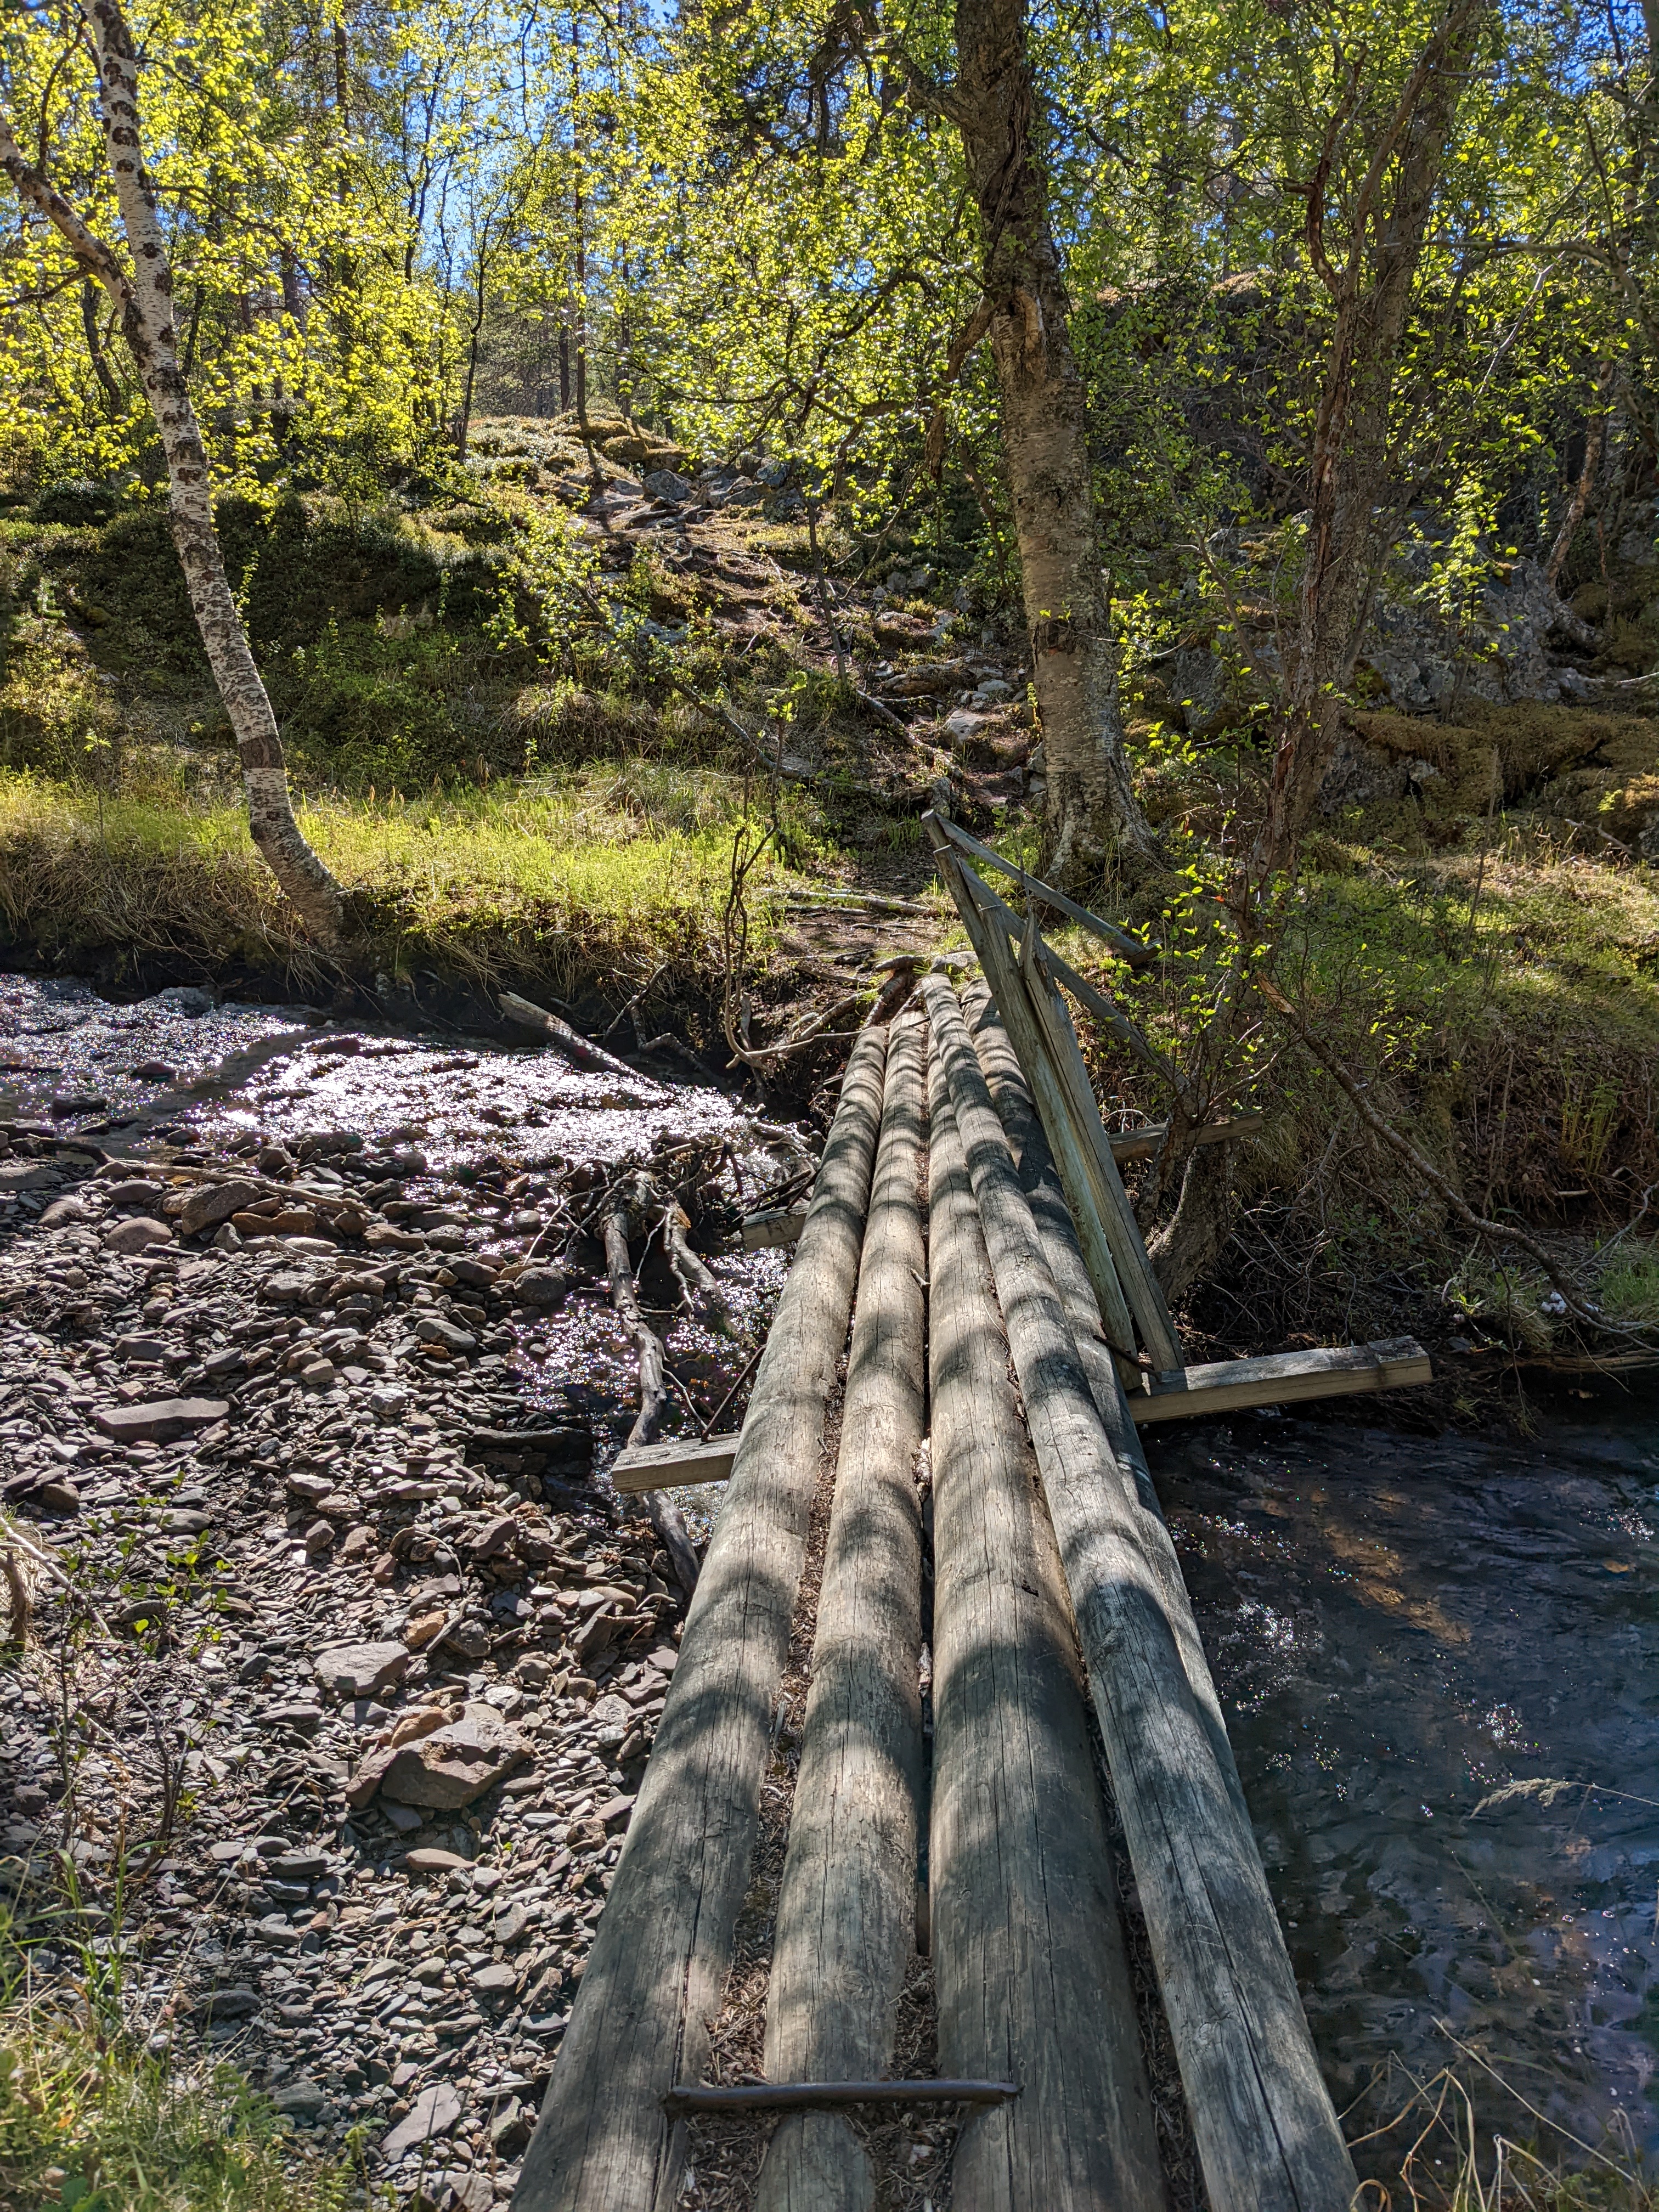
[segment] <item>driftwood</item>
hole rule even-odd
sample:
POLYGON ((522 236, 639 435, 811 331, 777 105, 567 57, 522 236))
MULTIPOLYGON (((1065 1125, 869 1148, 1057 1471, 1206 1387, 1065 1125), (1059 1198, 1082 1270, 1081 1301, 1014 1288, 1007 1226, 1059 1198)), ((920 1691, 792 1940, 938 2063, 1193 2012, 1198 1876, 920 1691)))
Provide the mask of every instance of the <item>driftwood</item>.
POLYGON ((929 1861, 932 1938, 941 2065, 963 2071, 1006 2069, 1025 2085, 1019 2106, 976 2118, 963 2135, 954 2168, 955 2202, 982 2212, 1079 2212, 1161 2206, 1164 2197, 1118 1916, 1103 1807, 1092 1760, 1064 1580, 1007 1370, 1007 1348, 988 1290, 985 1249, 950 1097, 936 1057, 931 1091, 929 1317, 934 1524, 934 1764, 929 1861))
POLYGON ((709 1542, 665 1709, 617 1868, 514 2200, 520 2212, 673 2212, 684 2159, 684 2128, 665 2118, 660 2100, 678 2081, 702 2072, 731 1964, 736 1922, 749 1879, 763 1778, 772 1752, 772 1721, 805 1556, 810 1507, 817 1482, 826 1407, 845 1339, 863 1232, 881 1099, 887 1033, 866 1029, 850 1057, 809 1217, 757 1372, 728 1494, 709 1542))
POLYGON ((1322 2077, 1250 1826, 1172 1631, 1164 1577, 1128 1474, 1104 1427, 959 1007, 947 983, 930 977, 922 988, 965 1152, 1034 1448, 1059 1547, 1212 2204, 1263 2212, 1344 2212, 1358 2185, 1340 2128, 1322 2077))
MULTIPOLYGON (((924 1769, 920 1692, 921 1525, 914 1473, 924 1418, 923 1233, 920 1202, 925 1027, 909 1019, 890 1038, 880 1138, 858 1286, 800 1758, 779 1903, 767 2002, 764 2064, 772 2080, 866 2081, 889 2063, 904 1972, 915 1944, 918 1819, 924 1769)), ((873 2203, 873 2179, 864 2148, 843 2119, 817 2115, 787 2118, 771 2138, 755 2191, 756 2212, 861 2212, 873 2203)))
MULTIPOLYGON (((641 1315, 629 1258, 630 1213, 625 1202, 619 1202, 605 1215, 603 1236, 612 1305, 636 1346, 641 1407, 623 1449, 650 1444, 654 1440, 665 1401, 664 1345, 641 1315)), ((696 1553, 679 1510, 663 1493, 648 1492, 647 1514, 673 1565, 677 1578, 688 1594, 696 1590, 699 1571, 696 1553)))
POLYGON ((649 1078, 591 1042, 556 1015, 517 994, 503 992, 500 996, 500 1010, 506 1019, 540 1035, 545 1042, 583 1072, 611 1073, 655 1091, 662 1088, 649 1078))

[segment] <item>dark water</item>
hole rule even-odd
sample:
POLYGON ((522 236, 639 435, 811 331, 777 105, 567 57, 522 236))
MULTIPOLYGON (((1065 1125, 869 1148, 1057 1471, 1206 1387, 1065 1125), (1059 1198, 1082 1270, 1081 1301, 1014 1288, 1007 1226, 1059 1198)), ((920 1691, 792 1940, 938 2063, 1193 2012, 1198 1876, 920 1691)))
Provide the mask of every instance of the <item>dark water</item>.
POLYGON ((1152 1468, 1175 1531, 1314 2033, 1340 2105, 1356 2098, 1392 2056, 1425 2079, 1451 2062, 1480 2090, 1486 2125, 1564 2145, 1486 2075, 1468 2046, 1559 2130, 1659 2150, 1659 1398, 1649 1394, 1543 1415, 1535 1437, 1417 1437, 1332 1419, 1251 1417, 1152 1437, 1152 1468), (1547 1786, 1489 1802, 1506 1784, 1547 1786))
MULTIPOLYGON (((1649 1392, 1542 1414, 1535 1437, 1417 1437, 1343 1419, 1259 1416, 1151 1433, 1149 1457, 1176 1534, 1321 2056, 1340 2100, 1376 2117, 1407 2087, 1451 2063, 1483 2092, 1482 2122, 1526 2139, 1540 2124, 1483 2074, 1474 2051, 1556 2128, 1659 2150, 1659 1396, 1649 1392), (1517 1782, 1540 1785, 1492 1806, 1493 1794, 1517 1782)), ((728 1143, 733 1198, 756 1205, 794 1159, 716 1087, 652 1089, 574 1072, 549 1053, 367 1030, 357 1054, 324 1051, 332 1027, 293 1009, 223 1006, 177 994, 116 1007, 81 985, 0 976, 0 1112, 46 1114, 52 1099, 106 1099, 57 1121, 135 1152, 258 1127, 277 1137, 338 1127, 420 1146, 437 1191, 453 1168, 487 1153, 528 1168, 621 1160, 667 1138, 728 1143)), ((618 1438, 630 1419, 635 1357, 599 1291, 579 1297, 520 1347, 546 1389, 584 1402, 618 1438)), ((722 1256, 738 1334, 717 1338, 689 1315, 661 1318, 672 1368, 707 1409, 757 1341, 786 1267, 782 1254, 722 1256)), ((535 1233, 507 1218, 483 1224, 498 1250, 535 1233)), ((714 1489, 678 1494, 699 1518, 719 1502, 714 1489)))

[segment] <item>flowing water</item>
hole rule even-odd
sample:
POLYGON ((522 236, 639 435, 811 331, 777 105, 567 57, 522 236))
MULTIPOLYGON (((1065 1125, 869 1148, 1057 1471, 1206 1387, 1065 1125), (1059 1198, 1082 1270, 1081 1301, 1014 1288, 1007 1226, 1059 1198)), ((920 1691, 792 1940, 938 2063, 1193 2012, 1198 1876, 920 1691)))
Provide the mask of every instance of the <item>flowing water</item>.
MULTIPOLYGON (((1251 1415, 1152 1434, 1149 1458, 1176 1534, 1321 2056, 1340 2100, 1376 2116, 1450 2061, 1482 2091, 1482 2121, 1522 2137, 1540 2132, 1526 2106, 1584 2140, 1659 2148, 1659 1400, 1638 1394, 1544 1414, 1533 1437, 1415 1437, 1342 1417, 1251 1415)), ((128 1007, 108 1005, 82 984, 0 978, 0 1113, 42 1115, 125 1151, 258 1128, 278 1137, 342 1127, 419 1146, 436 1188, 472 1163, 611 1163, 693 1137, 727 1145, 735 1197, 755 1205, 793 1161, 720 1090, 577 1074, 548 1053, 362 1029, 356 1052, 332 1049, 339 1028, 292 1009, 216 1006, 204 994, 168 994, 128 1007)), ((579 1297, 530 1346, 547 1395, 583 1406, 615 1440, 629 1423, 634 1357, 598 1292, 579 1297)), ((685 1316, 666 1329, 671 1365, 700 1409, 710 1410, 756 1339, 785 1271, 781 1254, 722 1258, 738 1334, 727 1340, 685 1316)), ((718 1502, 708 1491, 680 1494, 695 1512, 718 1502)))

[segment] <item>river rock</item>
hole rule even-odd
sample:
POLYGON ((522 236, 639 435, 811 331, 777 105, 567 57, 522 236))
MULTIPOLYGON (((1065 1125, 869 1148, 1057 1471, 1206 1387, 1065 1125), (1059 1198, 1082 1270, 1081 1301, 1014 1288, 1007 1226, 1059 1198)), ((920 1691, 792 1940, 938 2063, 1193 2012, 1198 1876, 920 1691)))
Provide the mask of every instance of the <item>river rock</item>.
POLYGON ((46 1209, 41 1218, 43 1226, 50 1229, 64 1226, 89 1220, 94 1218, 93 1209, 78 1196, 66 1195, 52 1201, 46 1209))
POLYGON ((522 1304, 539 1308, 550 1308, 559 1305, 567 1296, 568 1282, 562 1272, 553 1267, 538 1266, 526 1268, 510 1285, 514 1295, 522 1304))
POLYGON ((97 1427, 115 1441, 125 1444, 143 1442, 166 1443, 204 1429, 224 1419, 229 1411, 228 1401, 215 1399, 173 1398, 126 1407, 99 1409, 94 1416, 97 1427))
POLYGON ((345 1698, 377 1695, 403 1680, 411 1663, 411 1653, 402 1642, 386 1641, 336 1647, 319 1653, 313 1663, 313 1673, 323 1687, 345 1698))
POLYGON ((180 1232, 187 1236, 222 1223, 236 1212, 258 1202, 263 1194, 259 1186, 247 1181, 234 1181, 197 1188, 189 1194, 179 1218, 180 1232))
POLYGON ((105 1249, 119 1255, 132 1255, 154 1245, 173 1242, 173 1232, 167 1224, 149 1216, 134 1216, 121 1220, 105 1231, 103 1240, 105 1249))

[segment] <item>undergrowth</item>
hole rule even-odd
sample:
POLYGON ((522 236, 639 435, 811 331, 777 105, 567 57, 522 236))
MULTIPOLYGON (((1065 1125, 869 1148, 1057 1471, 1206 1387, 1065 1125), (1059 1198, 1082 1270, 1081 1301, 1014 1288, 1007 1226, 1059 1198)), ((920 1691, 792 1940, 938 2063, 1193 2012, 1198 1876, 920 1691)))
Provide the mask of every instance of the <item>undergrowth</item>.
POLYGON ((352 2166, 301 2149, 291 2130, 233 2068, 204 2061, 193 2064, 150 2056, 118 2032, 105 2038, 40 2001, 16 2000, 0 2016, 0 2204, 24 2212, 51 2207, 74 2212, 340 2212, 367 2199, 363 2177, 352 2166))

